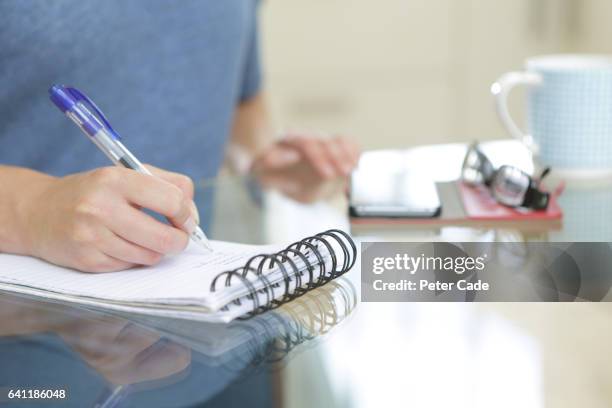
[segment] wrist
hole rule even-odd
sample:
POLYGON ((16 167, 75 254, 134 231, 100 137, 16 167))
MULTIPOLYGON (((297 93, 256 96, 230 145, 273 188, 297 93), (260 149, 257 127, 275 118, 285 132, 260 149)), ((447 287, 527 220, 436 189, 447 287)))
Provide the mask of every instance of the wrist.
POLYGON ((4 224, 0 229, 0 250, 23 255, 34 255, 34 246, 37 240, 34 227, 36 223, 38 209, 42 201, 41 197, 43 193, 55 179, 54 177, 27 169, 14 168, 11 172, 9 182, 0 184, 9 184, 8 190, 13 193, 7 196, 7 202, 0 203, 2 210, 0 216, 4 224))
POLYGON ((250 152, 245 148, 237 144, 229 144, 226 154, 227 162, 229 169, 235 174, 239 175, 243 175, 248 174, 251 170, 253 165, 254 159, 252 152, 250 152))

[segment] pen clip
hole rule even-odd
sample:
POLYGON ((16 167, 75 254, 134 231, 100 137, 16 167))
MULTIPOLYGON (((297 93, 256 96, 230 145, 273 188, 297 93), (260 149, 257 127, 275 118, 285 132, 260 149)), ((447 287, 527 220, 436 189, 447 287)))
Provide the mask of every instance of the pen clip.
POLYGON ((66 91, 70 93, 76 100, 84 103, 90 107, 93 111, 92 113, 99 119, 115 139, 122 140, 118 133, 114 130, 109 122, 103 113, 92 100, 76 88, 70 87, 65 87, 66 91))

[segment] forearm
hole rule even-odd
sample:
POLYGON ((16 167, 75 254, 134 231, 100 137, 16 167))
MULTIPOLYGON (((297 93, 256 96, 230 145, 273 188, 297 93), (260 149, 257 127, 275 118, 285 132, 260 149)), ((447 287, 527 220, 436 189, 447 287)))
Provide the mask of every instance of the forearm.
POLYGON ((47 184, 54 177, 45 174, 24 168, 0 165, 0 252, 5 252, 21 254, 29 254, 29 250, 30 244, 25 234, 26 224, 28 221, 27 211, 28 205, 32 200, 36 200, 37 192, 47 184))
POLYGON ((266 99, 262 92, 247 101, 243 102, 237 107, 233 122, 231 135, 226 157, 226 166, 238 173, 243 173, 248 170, 252 161, 255 157, 274 143, 274 136, 266 104, 266 99))

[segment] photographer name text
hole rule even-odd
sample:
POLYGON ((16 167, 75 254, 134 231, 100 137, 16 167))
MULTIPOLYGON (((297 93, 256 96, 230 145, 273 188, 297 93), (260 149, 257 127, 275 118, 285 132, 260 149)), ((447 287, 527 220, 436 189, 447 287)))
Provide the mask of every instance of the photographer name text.
POLYGON ((422 254, 418 256, 413 256, 406 254, 397 254, 392 257, 374 257, 372 264, 372 273, 380 276, 390 271, 397 272, 408 275, 409 279, 402 279, 390 282, 383 279, 374 279, 371 285, 375 291, 428 291, 435 292, 456 290, 465 291, 486 291, 490 290, 490 284, 480 279, 473 280, 459 277, 467 273, 482 272, 485 268, 486 254, 478 257, 444 257, 426 256, 422 254), (414 275, 419 272, 444 274, 444 279, 424 278, 417 279, 414 275))

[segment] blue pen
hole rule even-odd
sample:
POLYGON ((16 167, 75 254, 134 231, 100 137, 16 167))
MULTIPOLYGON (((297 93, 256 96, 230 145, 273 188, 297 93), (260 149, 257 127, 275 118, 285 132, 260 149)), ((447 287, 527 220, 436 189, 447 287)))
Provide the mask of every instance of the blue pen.
MULTIPOLYGON (((53 85, 49 90, 51 101, 88 136, 99 149, 116 165, 131 169, 143 174, 153 175, 121 142, 119 135, 112 127, 98 107, 85 95, 75 88, 61 85, 53 85)), ((209 242, 202 229, 196 226, 190 238, 209 252, 213 252, 209 242)))

